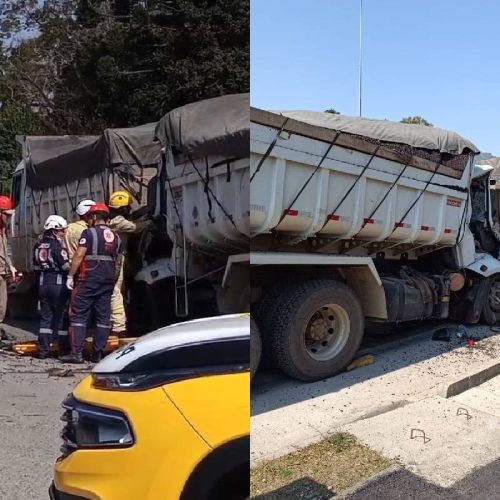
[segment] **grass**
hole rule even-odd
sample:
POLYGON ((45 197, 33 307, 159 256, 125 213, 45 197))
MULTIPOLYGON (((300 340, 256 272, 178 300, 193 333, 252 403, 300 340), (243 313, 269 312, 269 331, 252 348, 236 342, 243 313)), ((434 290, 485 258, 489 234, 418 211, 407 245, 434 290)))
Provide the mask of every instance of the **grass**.
POLYGON ((354 436, 345 432, 338 432, 319 442, 274 460, 266 462, 252 469, 251 474, 251 497, 269 500, 289 500, 294 499, 313 500, 321 500, 331 498, 335 492, 340 492, 382 471, 391 465, 390 461, 376 452, 358 442, 354 436))

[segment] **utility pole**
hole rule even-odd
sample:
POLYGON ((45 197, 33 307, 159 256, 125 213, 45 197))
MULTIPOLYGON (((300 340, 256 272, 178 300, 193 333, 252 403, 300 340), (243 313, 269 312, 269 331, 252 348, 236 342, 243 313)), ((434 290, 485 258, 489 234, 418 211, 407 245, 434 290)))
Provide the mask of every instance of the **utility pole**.
POLYGON ((362 117, 362 28, 363 4, 363 0, 360 0, 359 17, 359 116, 362 117))

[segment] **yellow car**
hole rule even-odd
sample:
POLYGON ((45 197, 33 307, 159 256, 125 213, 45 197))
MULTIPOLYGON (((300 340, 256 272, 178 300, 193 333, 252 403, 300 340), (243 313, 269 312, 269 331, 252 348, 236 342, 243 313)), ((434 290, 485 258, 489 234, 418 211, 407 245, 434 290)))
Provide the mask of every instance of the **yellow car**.
POLYGON ((52 500, 154 500, 243 499, 249 497, 249 468, 250 398, 249 353, 250 321, 248 315, 233 315, 192 321, 160 329, 114 352, 94 367, 91 374, 80 382, 64 402, 61 456, 55 464, 54 480, 49 491, 52 500))

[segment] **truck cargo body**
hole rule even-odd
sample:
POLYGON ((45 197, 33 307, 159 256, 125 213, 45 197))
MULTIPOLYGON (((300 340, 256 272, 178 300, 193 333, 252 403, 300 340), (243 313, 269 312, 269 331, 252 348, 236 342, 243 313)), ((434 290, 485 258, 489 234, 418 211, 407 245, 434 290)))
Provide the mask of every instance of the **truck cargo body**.
POLYGON ((494 323, 500 306, 496 298, 499 243, 496 235, 489 176, 492 168, 474 165, 475 146, 455 134, 413 126, 363 120, 324 117, 322 113, 293 112, 271 113, 251 108, 250 216, 253 314, 255 335, 262 336, 264 349, 286 373, 303 380, 315 380, 341 371, 353 358, 361 342, 365 320, 393 323, 431 318, 452 318, 477 323, 481 316, 494 323))
POLYGON ((127 235, 124 290, 129 328, 135 334, 145 333, 183 318, 194 318, 226 313, 249 312, 249 251, 248 246, 249 224, 248 94, 216 98, 187 105, 167 113, 158 123, 127 129, 107 129, 102 136, 18 137, 23 149, 23 157, 13 177, 12 190, 16 208, 11 227, 11 245, 14 264, 24 278, 11 292, 10 305, 17 315, 23 315, 36 306, 36 289, 32 264, 32 249, 49 214, 59 214, 71 222, 77 218, 75 205, 84 198, 106 201, 113 190, 122 189, 129 191, 134 199, 131 219, 154 220, 154 227, 137 235, 127 235))

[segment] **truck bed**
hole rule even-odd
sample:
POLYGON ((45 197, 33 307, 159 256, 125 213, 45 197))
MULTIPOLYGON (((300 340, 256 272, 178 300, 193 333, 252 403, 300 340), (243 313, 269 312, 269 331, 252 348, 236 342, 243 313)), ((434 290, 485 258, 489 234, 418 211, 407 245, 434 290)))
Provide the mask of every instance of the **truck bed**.
POLYGON ((331 146, 332 132, 288 118, 285 128, 279 132, 284 121, 281 115, 251 108, 250 205, 250 229, 252 237, 273 233, 294 237, 299 241, 315 236, 336 240, 353 240, 400 244, 448 246, 454 245, 463 233, 465 220, 464 212, 469 206, 468 187, 472 170, 472 160, 461 171, 417 157, 402 159, 393 151, 348 134, 342 134, 341 139, 331 146), (269 147, 279 133, 274 147, 269 147))

